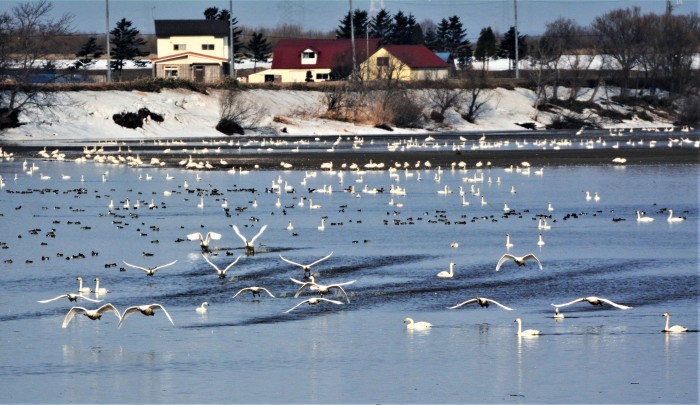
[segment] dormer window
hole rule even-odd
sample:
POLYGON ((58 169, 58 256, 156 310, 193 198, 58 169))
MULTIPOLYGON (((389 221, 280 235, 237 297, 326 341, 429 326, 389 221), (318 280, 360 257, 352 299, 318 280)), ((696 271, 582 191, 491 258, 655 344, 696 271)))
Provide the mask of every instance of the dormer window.
POLYGON ((311 49, 307 49, 302 52, 301 57, 301 63, 304 64, 316 64, 318 55, 317 52, 311 49))

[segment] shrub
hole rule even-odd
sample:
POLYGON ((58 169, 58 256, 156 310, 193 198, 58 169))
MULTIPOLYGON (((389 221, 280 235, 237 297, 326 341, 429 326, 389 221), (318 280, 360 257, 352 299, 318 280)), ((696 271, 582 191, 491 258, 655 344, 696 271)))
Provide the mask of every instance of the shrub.
POLYGON ((0 110, 0 130, 7 128, 15 128, 20 126, 19 119, 19 115, 20 111, 19 109, 15 109, 11 111, 6 107, 2 107, 0 110))
POLYGON ((113 115, 113 121, 120 126, 131 129, 142 128, 145 120, 149 118, 156 122, 164 122, 164 117, 160 114, 154 113, 145 107, 138 110, 136 113, 132 112, 123 112, 113 115))
POLYGON ((404 128, 420 128, 421 126, 422 109, 415 100, 415 99, 405 92, 389 92, 385 102, 386 109, 391 117, 391 122, 394 126, 404 128))
POLYGON ((679 113, 678 120, 680 125, 696 125, 700 124, 700 97, 696 96, 692 96, 686 98, 681 101, 681 105, 679 113))
POLYGON ((439 111, 433 110, 432 110, 430 114, 430 119, 435 122, 439 123, 443 123, 445 118, 443 114, 442 115, 439 111))
POLYGON ((393 128, 389 125, 384 123, 379 123, 374 126, 375 128, 382 129, 388 131, 393 132, 393 128))
POLYGON ((222 133, 229 136, 238 134, 239 135, 244 135, 244 129, 237 123, 233 120, 225 118, 221 118, 216 126, 217 130, 222 133))

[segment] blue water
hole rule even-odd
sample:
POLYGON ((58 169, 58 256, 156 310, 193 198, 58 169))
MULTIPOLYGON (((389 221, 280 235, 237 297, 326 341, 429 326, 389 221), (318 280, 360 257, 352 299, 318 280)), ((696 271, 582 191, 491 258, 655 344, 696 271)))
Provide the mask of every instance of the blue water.
MULTIPOLYGON (((319 170, 303 187, 304 171, 204 172, 185 171, 64 162, 33 161, 40 168, 30 177, 19 160, 0 163, 5 186, 0 194, 0 240, 8 248, 0 250, 0 401, 5 402, 322 402, 326 403, 531 402, 698 402, 698 190, 698 173, 696 165, 561 167, 545 167, 543 175, 527 175, 498 168, 463 171, 438 170, 398 171, 398 182, 386 171, 355 173, 347 171, 341 184, 338 175, 319 170), (35 301, 77 291, 78 275, 91 287, 96 276, 110 292, 100 297, 123 311, 127 306, 160 303, 168 309, 174 326, 159 312, 152 318, 134 314, 117 330, 117 317, 107 313, 97 322, 78 315, 64 330, 60 327, 71 304, 65 299, 41 305, 35 301), (302 270, 282 261, 279 256, 307 264, 332 252, 332 257, 312 268, 320 283, 357 281, 346 287, 351 304, 306 306, 284 313, 312 293, 293 298, 297 286, 288 279, 304 277, 302 270), (210 231, 221 233, 210 259, 221 267, 244 255, 222 281, 202 257, 197 243, 185 240, 188 233, 210 231), (627 311, 581 303, 562 308, 567 318, 555 322, 551 305, 593 295, 634 307, 627 311), (507 263, 496 273, 495 264, 505 251, 505 233, 510 233, 514 255, 536 254, 545 269, 507 263), (515 309, 511 312, 472 304, 452 311, 446 308, 476 296, 489 297, 515 309), (231 229, 233 223, 249 238, 267 223, 268 229, 257 239, 255 256, 245 256, 242 242, 231 229), (231 297, 243 286, 267 286, 278 298, 231 297), (687 326, 692 332, 680 335, 662 334, 664 312, 671 312, 671 323, 687 326), (402 322, 405 316, 434 324, 431 330, 408 332, 402 322), (124 265, 124 261, 147 268, 178 260, 152 277, 124 265), (522 318, 524 327, 541 330, 540 337, 518 339, 515 317, 522 318), (108 209, 110 199, 118 209, 126 199, 142 201, 139 210, 108 209), (277 181, 295 187, 295 193, 265 193, 277 181), (446 269, 455 262, 454 279, 439 279, 434 274, 446 269), (550 230, 538 230, 538 215, 549 215, 550 230), (642 225, 634 218, 637 209, 656 220, 642 225), (407 196, 388 195, 390 184, 406 188, 407 196), (310 197, 320 210, 297 205, 301 197, 310 197), (666 208, 687 220, 668 224, 666 208), (332 185, 333 194, 308 193, 308 188, 319 188, 332 185), (376 195, 360 192, 365 185, 387 190, 376 195), (585 201, 585 191, 600 193, 600 201, 585 201), (204 301, 211 303, 205 316, 194 311, 204 301), (463 182, 476 173, 484 175, 484 182, 463 182), (472 184, 486 200, 486 205, 469 192, 472 184), (221 207, 224 196, 229 200, 230 218, 221 207), (507 203, 516 214, 504 217, 503 204, 507 203), (353 185, 360 197, 341 191, 353 185), (447 184, 454 193, 437 194, 447 184), (461 185, 469 205, 462 206, 461 185), (326 216, 325 231, 316 229, 326 216), (536 245, 540 232, 546 245, 536 245), (152 199, 158 209, 146 209, 152 199)), ((82 302, 78 305, 94 309, 98 304, 82 302)))

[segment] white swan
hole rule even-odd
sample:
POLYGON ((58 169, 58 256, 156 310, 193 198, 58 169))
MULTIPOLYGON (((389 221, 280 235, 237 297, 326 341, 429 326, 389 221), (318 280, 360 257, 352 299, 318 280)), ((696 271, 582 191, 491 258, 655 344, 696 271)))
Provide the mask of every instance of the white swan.
POLYGON ((97 295, 102 295, 108 293, 108 289, 107 289, 103 287, 99 287, 100 278, 95 278, 94 280, 96 284, 95 285, 95 289, 93 292, 97 295))
POLYGON ((203 314, 207 312, 207 308, 205 307, 209 306, 209 303, 207 302, 203 302, 200 306, 195 309, 196 312, 199 313, 203 314))
POLYGON ((653 222, 654 220, 654 218, 646 216, 642 216, 640 211, 638 210, 636 211, 637 217, 637 222, 642 222, 646 223, 653 222))
POLYGON ((407 324, 406 328, 408 329, 406 330, 423 330, 427 329, 432 328, 432 324, 431 323, 422 321, 416 322, 411 318, 407 317, 408 318, 405 318, 403 322, 407 324))
POLYGON ((502 265, 504 263, 509 260, 513 260, 518 266, 523 266, 527 260, 534 260, 538 265, 541 271, 543 268, 540 261, 535 255, 531 253, 524 256, 519 257, 506 253, 499 260, 496 267, 496 271, 498 271, 502 265))
POLYGON ((91 291, 90 287, 85 286, 84 288, 83 284, 83 280, 82 277, 78 277, 75 279, 79 281, 79 286, 78 291, 81 293, 90 293, 91 291))
POLYGON ((322 217, 321 220, 321 224, 322 225, 318 226, 318 230, 320 231, 324 231, 325 229, 325 217, 322 217))
POLYGON ((520 337, 529 337, 541 335, 539 330, 529 329, 523 331, 522 328, 522 322, 520 318, 516 318, 514 322, 518 322, 518 331, 517 335, 520 337))
POLYGON ((554 210, 551 202, 549 202, 547 207, 547 211, 552 212, 554 210))
POLYGON ((556 308, 566 306, 576 303, 581 302, 587 302, 592 305, 596 305, 601 306, 606 303, 620 309, 626 310, 632 308, 628 306, 617 304, 607 299, 597 297, 593 296, 589 296, 574 300, 570 302, 562 304, 550 304, 556 308))
POLYGON ((555 319, 564 319, 565 317, 566 316, 562 313, 560 313, 558 308, 555 308, 555 313, 553 317, 555 319))
POLYGON ((244 242, 246 255, 254 255, 255 251, 254 246, 255 240, 266 230, 267 226, 265 224, 253 238, 249 240, 244 236, 240 232, 236 225, 231 225, 234 231, 244 242))
POLYGON ((205 238, 200 232, 196 232, 187 235, 187 239, 192 241, 193 240, 199 240, 201 249, 204 254, 210 252, 209 248, 209 244, 211 240, 220 240, 222 236, 221 234, 213 232, 208 232, 205 238))
POLYGON ((670 315, 667 311, 662 315, 667 318, 666 319, 665 327, 662 332, 671 333, 678 333, 687 332, 689 329, 679 325, 675 325, 671 327, 669 327, 670 321, 670 315))
POLYGON ((144 316, 154 316, 154 309, 161 309, 173 326, 175 324, 169 314, 161 304, 155 304, 136 306, 128 307, 124 312, 118 325, 118 328, 120 328, 127 317, 133 313, 137 311, 141 312, 144 316))
POLYGON ((231 298, 234 298, 244 293, 245 292, 249 291, 252 293, 253 297, 260 296, 260 292, 263 291, 269 295, 270 297, 275 298, 275 296, 267 289, 263 287, 255 286, 250 286, 252 287, 247 287, 240 290, 231 298))
POLYGON ((315 305, 321 302, 329 302, 335 304, 340 305, 344 304, 341 301, 333 300, 328 299, 319 297, 315 297, 300 302, 285 312, 286 313, 288 313, 305 303, 307 303, 310 305, 315 305))
POLYGON ((537 243, 538 246, 544 246, 545 244, 545 243, 542 238, 542 234, 540 232, 539 234, 539 239, 537 243))
POLYGON ((673 217, 673 210, 670 210, 669 208, 669 216, 666 220, 670 223, 681 222, 685 220, 685 218, 681 217, 673 217))
POLYGON ((503 305, 496 301, 491 299, 480 297, 475 297, 477 298, 470 299, 454 306, 448 308, 451 309, 455 309, 468 304, 475 302, 479 304, 483 308, 488 308, 490 303, 493 303, 508 311, 512 311, 513 309, 504 305, 503 305))
POLYGON ((331 289, 336 289, 340 290, 349 304, 350 302, 349 298, 346 292, 342 287, 348 285, 353 284, 356 280, 348 281, 350 282, 337 283, 326 285, 316 283, 314 276, 309 276, 310 281, 304 282, 290 278, 294 282, 301 285, 295 293, 294 298, 298 298, 302 291, 308 286, 311 291, 315 291, 322 295, 329 293, 331 289))
POLYGON ((226 272, 237 263, 242 256, 240 255, 231 263, 222 270, 215 264, 208 259, 206 255, 202 254, 203 258, 217 271, 218 277, 218 278, 222 279, 226 277, 226 272))
POLYGON ((506 242, 505 246, 507 250, 514 246, 511 242, 510 240, 510 236, 507 232, 506 237, 506 242))
POLYGON ((436 276, 440 278, 453 278, 454 274, 454 269, 455 263, 451 262, 450 261, 449 267, 449 271, 444 270, 439 272, 436 276))
POLYGON ((72 307, 67 314, 61 327, 65 329, 77 313, 82 312, 84 316, 85 316, 92 320, 97 320, 101 319, 102 313, 107 312, 113 312, 121 322, 122 318, 119 312, 111 303, 107 303, 97 309, 93 310, 89 310, 85 308, 81 307, 72 307))
POLYGON ((37 301, 38 303, 42 303, 42 304, 54 301, 63 298, 68 298, 70 302, 76 302, 78 298, 88 300, 88 301, 98 303, 103 301, 101 300, 97 300, 78 294, 68 293, 66 294, 60 295, 54 298, 50 299, 37 301))
POLYGON ((294 227, 291 220, 289 220, 288 225, 286 229, 289 231, 295 230, 294 229, 294 227))
POLYGON ((333 252, 330 253, 330 254, 309 264, 302 264, 289 260, 285 258, 280 255, 279 256, 282 260, 290 264, 295 265, 301 267, 304 271, 304 278, 309 278, 310 274, 310 271, 311 267, 327 259, 332 256, 333 252))
POLYGON ((130 264, 124 261, 122 262, 127 266, 141 270, 145 272, 147 276, 153 276, 157 270, 170 266, 176 263, 178 261, 176 260, 167 264, 150 268, 145 268, 143 267, 130 264))

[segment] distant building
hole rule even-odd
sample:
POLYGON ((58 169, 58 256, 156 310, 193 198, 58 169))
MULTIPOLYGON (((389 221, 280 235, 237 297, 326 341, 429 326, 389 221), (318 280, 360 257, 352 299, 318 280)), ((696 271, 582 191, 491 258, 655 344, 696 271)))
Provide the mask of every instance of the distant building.
POLYGON ((386 45, 376 51, 365 61, 360 65, 360 72, 363 80, 434 80, 448 78, 450 65, 424 45, 386 45))
MULTIPOLYGON (((255 73, 248 76, 248 83, 274 82, 281 83, 315 81, 324 81, 332 79, 332 74, 337 72, 340 77, 348 77, 352 71, 352 45, 350 39, 281 39, 274 48, 271 69, 255 73)), ((358 67, 366 58, 367 54, 376 51, 379 42, 377 39, 357 39, 355 43, 355 58, 358 67)))
POLYGON ((217 82, 229 74, 229 22, 222 20, 155 20, 155 31, 157 39, 157 57, 152 60, 154 77, 171 78, 177 78, 206 83, 217 82))

